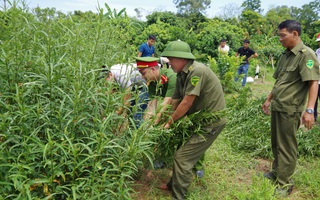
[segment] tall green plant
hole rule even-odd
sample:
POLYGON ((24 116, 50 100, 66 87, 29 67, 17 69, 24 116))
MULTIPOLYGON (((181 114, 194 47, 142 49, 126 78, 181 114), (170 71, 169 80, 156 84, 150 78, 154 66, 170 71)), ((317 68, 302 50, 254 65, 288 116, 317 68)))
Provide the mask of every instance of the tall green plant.
POLYGON ((214 71, 219 78, 223 87, 224 92, 229 93, 231 93, 239 90, 239 87, 234 80, 237 68, 239 67, 241 60, 239 59, 235 56, 229 56, 225 54, 219 54, 217 58, 217 59, 208 56, 209 64, 210 68, 214 71))
POLYGON ((1 129, 0 138, 0 181, 0 198, 21 199, 49 198, 58 199, 130 199, 132 180, 133 176, 146 159, 151 158, 152 143, 149 135, 141 132, 132 126, 126 126, 119 128, 123 125, 129 125, 130 117, 115 115, 114 105, 122 106, 124 91, 120 90, 110 95, 111 85, 96 80, 102 65, 129 61, 132 54, 128 44, 124 39, 128 36, 121 23, 130 23, 130 19, 120 19, 106 20, 101 13, 88 21, 77 22, 74 18, 54 18, 43 21, 31 17, 27 10, 12 7, 5 15, 11 12, 9 24, 11 30, 6 32, 1 48, 0 61, 1 72, 0 77, 1 83, 0 98, 0 125, 1 129))

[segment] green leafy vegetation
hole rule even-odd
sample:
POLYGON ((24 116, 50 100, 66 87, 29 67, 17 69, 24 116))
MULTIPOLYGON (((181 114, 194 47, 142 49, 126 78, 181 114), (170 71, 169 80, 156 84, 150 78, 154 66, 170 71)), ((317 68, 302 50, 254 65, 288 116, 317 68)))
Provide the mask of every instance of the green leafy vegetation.
MULTIPOLYGON (((276 199, 273 195, 273 186, 268 182, 260 179, 255 173, 269 169, 271 156, 269 136, 270 128, 269 117, 262 114, 261 105, 272 84, 272 59, 276 60, 282 50, 277 41, 274 24, 282 19, 280 13, 289 11, 285 9, 275 10, 265 16, 260 16, 255 13, 245 12, 239 22, 235 20, 209 19, 198 13, 178 15, 168 12, 150 14, 146 23, 127 16, 124 8, 118 12, 110 8, 107 4, 96 13, 76 11, 67 15, 52 8, 37 8, 30 10, 23 5, 7 1, 11 8, 0 11, 0 189, 0 199, 162 199, 170 199, 170 195, 156 190, 156 184, 169 180, 170 168, 152 171, 152 162, 160 157, 169 166, 175 150, 189 135, 190 129, 199 130, 198 122, 202 120, 211 120, 216 116, 196 115, 181 119, 172 130, 165 130, 153 123, 153 119, 146 121, 137 129, 131 116, 136 107, 126 108, 127 112, 121 115, 114 114, 117 107, 125 107, 122 102, 126 91, 106 83, 103 79, 97 80, 101 73, 101 66, 132 62, 139 45, 144 42, 148 33, 157 35, 157 54, 160 55, 166 44, 170 41, 180 39, 188 42, 194 51, 195 55, 204 62, 219 76, 225 92, 228 106, 225 115, 228 119, 227 126, 207 154, 206 161, 206 174, 204 179, 195 181, 191 186, 189 199, 276 199), (263 70, 261 82, 249 83, 248 87, 242 88, 232 80, 240 61, 233 54, 242 44, 243 38, 250 38, 254 47, 260 55, 258 59, 253 60, 249 75, 253 76, 254 66, 259 64, 263 70), (221 38, 228 38, 231 49, 229 56, 217 54, 216 48, 221 38), (151 172, 151 179, 145 180, 150 186, 149 190, 140 198, 137 193, 144 190, 136 185, 143 180, 145 171, 151 172), (259 17, 259 23, 267 18, 271 23, 267 27, 257 26, 255 19, 249 27, 245 17, 259 17)), ((300 193, 294 195, 295 199, 319 198, 319 181, 313 177, 319 177, 319 172, 313 169, 319 168, 320 145, 319 126, 311 130, 300 129, 298 134, 300 162, 295 177, 300 193)), ((306 41, 313 41, 316 31, 320 31, 315 20, 303 36, 306 41)))

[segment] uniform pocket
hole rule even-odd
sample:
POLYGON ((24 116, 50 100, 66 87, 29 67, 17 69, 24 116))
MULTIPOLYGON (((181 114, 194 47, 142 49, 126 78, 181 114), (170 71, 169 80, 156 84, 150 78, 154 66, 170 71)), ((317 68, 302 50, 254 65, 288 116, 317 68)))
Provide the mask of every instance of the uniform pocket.
POLYGON ((298 66, 296 65, 291 65, 289 66, 285 69, 283 73, 283 77, 282 80, 284 80, 286 82, 290 82, 295 80, 299 77, 298 66))

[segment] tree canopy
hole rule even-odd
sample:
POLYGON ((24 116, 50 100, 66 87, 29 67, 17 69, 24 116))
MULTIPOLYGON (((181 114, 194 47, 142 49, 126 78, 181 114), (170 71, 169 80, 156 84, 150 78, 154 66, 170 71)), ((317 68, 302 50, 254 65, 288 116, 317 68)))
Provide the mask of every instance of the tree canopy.
POLYGON ((241 6, 246 10, 247 9, 260 13, 262 13, 263 10, 261 8, 261 0, 245 0, 242 4, 241 6))
POLYGON ((173 0, 173 2, 176 6, 177 10, 178 8, 178 13, 188 15, 194 13, 204 13, 207 8, 210 8, 211 0, 173 0))

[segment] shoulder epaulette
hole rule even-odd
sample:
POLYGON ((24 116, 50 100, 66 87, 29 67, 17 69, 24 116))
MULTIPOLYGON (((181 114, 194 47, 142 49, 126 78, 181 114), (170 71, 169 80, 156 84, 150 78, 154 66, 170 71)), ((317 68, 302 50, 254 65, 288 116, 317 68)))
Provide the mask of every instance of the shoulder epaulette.
POLYGON ((190 70, 190 72, 194 70, 194 69, 193 65, 191 65, 188 70, 189 72, 190 70))

